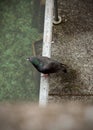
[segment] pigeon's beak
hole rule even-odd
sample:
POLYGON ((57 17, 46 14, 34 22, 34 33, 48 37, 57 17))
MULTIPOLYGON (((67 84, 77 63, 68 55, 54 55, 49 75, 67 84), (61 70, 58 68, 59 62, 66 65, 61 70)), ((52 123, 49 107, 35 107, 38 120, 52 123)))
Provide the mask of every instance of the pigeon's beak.
POLYGON ((32 61, 33 57, 30 57, 25 60, 32 61))
POLYGON ((29 58, 25 59, 28 61, 31 59, 29 58))
POLYGON ((33 56, 30 57, 25 60, 32 61, 33 60, 33 56))

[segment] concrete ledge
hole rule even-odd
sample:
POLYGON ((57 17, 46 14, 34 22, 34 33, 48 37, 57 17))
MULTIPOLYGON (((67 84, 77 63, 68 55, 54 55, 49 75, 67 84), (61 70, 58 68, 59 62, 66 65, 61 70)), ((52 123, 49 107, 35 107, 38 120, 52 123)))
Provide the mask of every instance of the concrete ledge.
MULTIPOLYGON (((51 56, 51 48, 52 34, 52 28, 53 14, 53 0, 46 0, 45 15, 44 31, 43 42, 43 47, 42 56, 52 57, 51 56)), ((39 103, 41 105, 46 105, 48 101, 48 97, 49 85, 48 78, 41 77, 43 76, 41 74, 40 88, 39 103)))

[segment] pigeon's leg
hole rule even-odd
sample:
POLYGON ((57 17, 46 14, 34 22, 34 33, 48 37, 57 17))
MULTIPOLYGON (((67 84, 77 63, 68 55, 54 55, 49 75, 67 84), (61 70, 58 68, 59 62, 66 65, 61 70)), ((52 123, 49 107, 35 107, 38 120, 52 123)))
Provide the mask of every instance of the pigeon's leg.
POLYGON ((41 76, 47 78, 49 75, 48 74, 44 74, 41 76))

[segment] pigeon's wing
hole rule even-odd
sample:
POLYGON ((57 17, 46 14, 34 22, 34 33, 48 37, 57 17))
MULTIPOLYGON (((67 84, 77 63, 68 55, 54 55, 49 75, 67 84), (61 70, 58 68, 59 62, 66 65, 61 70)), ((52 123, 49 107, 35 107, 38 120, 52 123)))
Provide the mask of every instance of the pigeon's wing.
POLYGON ((39 55, 38 59, 41 64, 42 67, 40 67, 40 71, 43 73, 47 74, 50 73, 54 73, 60 70, 62 67, 63 66, 62 63, 59 62, 50 58, 46 57, 40 57, 39 55))
POLYGON ((52 61, 50 58, 44 56, 42 57, 43 56, 39 56, 37 57, 39 61, 45 64, 46 64, 52 61))
MULTIPOLYGON (((38 56, 38 60, 45 65, 49 65, 51 68, 51 65, 54 65, 55 63, 60 63, 58 62, 57 61, 50 58, 44 56, 42 57, 43 56, 38 56)), ((58 64, 56 64, 56 65, 57 65, 58 64)))
POLYGON ((58 68, 58 64, 52 61, 50 62, 49 63, 44 65, 43 67, 43 71, 46 73, 53 73, 57 72, 58 68))

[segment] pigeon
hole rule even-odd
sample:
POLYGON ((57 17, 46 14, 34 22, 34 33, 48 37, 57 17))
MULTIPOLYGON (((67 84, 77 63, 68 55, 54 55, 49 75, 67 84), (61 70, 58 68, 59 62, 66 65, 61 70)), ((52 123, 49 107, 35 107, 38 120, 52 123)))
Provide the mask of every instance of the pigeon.
POLYGON ((40 72, 46 75, 48 75, 52 73, 56 73, 60 71, 64 71, 62 72, 67 73, 67 70, 66 65, 63 64, 57 61, 47 57, 43 56, 36 56, 38 57, 33 56, 29 58, 26 59, 31 62, 36 69, 40 72))

